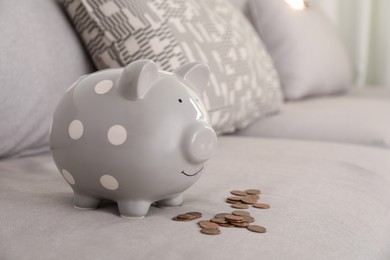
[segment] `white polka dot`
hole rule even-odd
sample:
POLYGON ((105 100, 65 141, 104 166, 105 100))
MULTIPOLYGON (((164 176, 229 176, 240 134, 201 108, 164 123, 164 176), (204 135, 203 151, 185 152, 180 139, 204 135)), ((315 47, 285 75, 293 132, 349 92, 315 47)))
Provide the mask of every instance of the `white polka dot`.
POLYGON ((108 129, 107 137, 110 143, 114 145, 119 145, 123 144, 126 140, 127 136, 127 132, 125 128, 123 126, 119 125, 115 125, 111 127, 110 127, 109 131, 108 129))
POLYGON ((119 184, 117 180, 113 176, 109 175, 104 175, 100 178, 100 182, 103 187, 110 190, 117 190, 119 186, 119 184))
POLYGON ((113 86, 113 82, 110 80, 103 80, 96 84, 95 88, 95 92, 98 94, 104 94, 111 90, 112 86, 113 86))
POLYGON ((74 120, 70 123, 68 131, 71 138, 75 140, 79 139, 82 136, 84 129, 82 122, 79 120, 74 120))
POLYGON ((67 170, 63 169, 62 172, 62 174, 66 181, 72 185, 76 184, 75 183, 75 179, 74 178, 67 170))

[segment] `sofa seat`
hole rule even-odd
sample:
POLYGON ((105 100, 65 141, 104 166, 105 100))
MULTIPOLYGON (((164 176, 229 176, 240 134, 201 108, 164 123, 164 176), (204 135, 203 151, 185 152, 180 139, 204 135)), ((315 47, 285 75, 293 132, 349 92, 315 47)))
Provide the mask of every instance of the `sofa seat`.
POLYGON ((182 207, 170 209, 151 208, 147 217, 141 220, 131 220, 120 218, 115 204, 106 201, 98 210, 80 211, 72 207, 72 192, 55 167, 49 154, 0 161, 0 221, 1 225, 0 240, 0 259, 217 259, 325 259, 357 260, 377 259, 390 259, 390 159, 390 150, 357 145, 242 137, 224 136, 219 139, 218 153, 210 160, 203 178, 185 193, 185 201, 182 207), (255 223, 268 228, 265 234, 253 233, 245 229, 233 228, 221 228, 222 232, 218 237, 201 234, 196 222, 175 222, 170 219, 178 214, 190 211, 201 211, 206 220, 221 212, 229 212, 233 210, 225 201, 232 189, 258 188, 262 190, 261 201, 272 206, 266 210, 250 208, 250 212, 256 219, 255 223))
POLYGON ((390 149, 390 88, 368 89, 354 89, 346 95, 321 97, 302 100, 295 102, 287 102, 280 113, 255 122, 247 128, 239 132, 238 135, 289 139, 312 140, 338 142, 359 144, 376 146, 390 149))

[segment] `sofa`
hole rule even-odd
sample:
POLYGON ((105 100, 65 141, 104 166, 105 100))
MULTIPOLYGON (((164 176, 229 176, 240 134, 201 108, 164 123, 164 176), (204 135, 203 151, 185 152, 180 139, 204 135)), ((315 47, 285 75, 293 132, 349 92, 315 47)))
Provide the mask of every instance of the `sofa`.
MULTIPOLYGON (((279 112, 254 120, 248 125, 218 136, 218 150, 207 163, 207 168, 198 182, 185 192, 183 206, 170 209, 152 208, 143 220, 120 219, 117 204, 105 200, 96 210, 82 211, 72 208, 72 190, 56 168, 50 153, 48 140, 50 120, 56 105, 66 89, 81 76, 97 70, 64 10, 57 2, 49 0, 16 1, 6 0, 1 5, 0 29, 2 36, 0 43, 1 108, 0 211, 0 259, 239 259, 366 259, 390 260, 390 124, 388 118, 390 111, 390 90, 383 87, 352 88, 341 94, 332 94, 285 101, 279 112), (231 190, 252 189, 261 189, 260 201, 270 205, 269 209, 248 208, 257 225, 265 226, 268 232, 261 234, 250 232, 244 228, 222 228, 219 236, 209 236, 200 233, 196 221, 178 222, 171 219, 178 214, 193 211, 201 212, 204 220, 212 218, 216 213, 234 211, 225 201, 231 190)), ((232 1, 238 9, 248 12, 247 1, 232 1)))

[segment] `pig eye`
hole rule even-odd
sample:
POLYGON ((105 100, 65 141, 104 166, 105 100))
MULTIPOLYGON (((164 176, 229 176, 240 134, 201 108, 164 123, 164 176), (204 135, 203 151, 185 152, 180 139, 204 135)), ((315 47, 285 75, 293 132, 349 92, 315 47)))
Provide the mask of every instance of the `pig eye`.
POLYGON ((182 99, 178 99, 179 102, 182 103, 182 99))

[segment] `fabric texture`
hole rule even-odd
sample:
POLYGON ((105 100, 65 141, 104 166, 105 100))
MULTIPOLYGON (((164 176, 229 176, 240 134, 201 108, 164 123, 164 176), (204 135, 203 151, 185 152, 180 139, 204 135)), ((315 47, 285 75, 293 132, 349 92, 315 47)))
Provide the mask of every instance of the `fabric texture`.
POLYGON ((0 221, 1 225, 0 240, 0 259, 167 259, 171 260, 234 259, 294 260, 298 259, 317 260, 339 259, 344 260, 390 260, 390 207, 390 151, 368 147, 327 143, 262 139, 258 138, 228 137, 224 136, 219 139, 219 147, 216 154, 209 162, 205 173, 196 184, 184 193, 184 205, 178 208, 167 209, 151 208, 148 215, 142 220, 121 219, 116 204, 106 202, 94 211, 80 211, 72 207, 72 191, 58 171, 49 155, 0 161, 0 221), (208 236, 201 233, 196 221, 178 222, 170 220, 176 215, 191 211, 203 212, 202 220, 211 218, 217 213, 234 211, 225 201, 232 189, 260 188, 262 192, 260 201, 271 204, 271 208, 266 210, 251 208, 247 210, 257 219, 254 223, 266 227, 268 231, 264 234, 252 233, 245 229, 222 228, 219 236, 208 236))
POLYGON ((294 100, 301 99, 305 97, 331 94, 343 92, 352 85, 353 70, 346 51, 335 29, 332 25, 321 12, 312 7, 309 7, 303 10, 294 10, 283 0, 249 0, 250 17, 260 36, 268 50, 273 60, 280 79, 285 99, 294 100))
POLYGON ((386 89, 370 90, 366 90, 352 91, 349 95, 337 97, 330 97, 316 98, 294 102, 287 102, 284 107, 282 113, 268 118, 260 122, 256 122, 243 131, 238 132, 238 135, 293 139, 326 141, 369 145, 386 148, 390 148, 390 120, 388 120, 390 113, 390 91, 386 89))
POLYGON ((57 103, 70 84, 83 74, 89 73, 93 70, 93 66, 84 52, 83 47, 61 7, 55 0, 39 0, 35 1, 25 0, 16 1, 8 0, 2 0, 0 6, 0 82, 0 157, 14 156, 38 153, 49 150, 49 138, 48 133, 51 117, 57 103))
POLYGON ((212 70, 210 84, 203 98, 214 128, 219 133, 232 132, 237 128, 241 129, 245 127, 256 118, 278 111, 282 103, 281 92, 278 77, 273 65, 272 61, 253 28, 240 11, 224 0, 175 0, 160 1, 156 0, 110 0, 64 0, 64 6, 96 65, 100 69, 124 66, 135 60, 147 58, 156 62, 160 69, 171 71, 188 61, 199 61, 208 64, 212 70))

